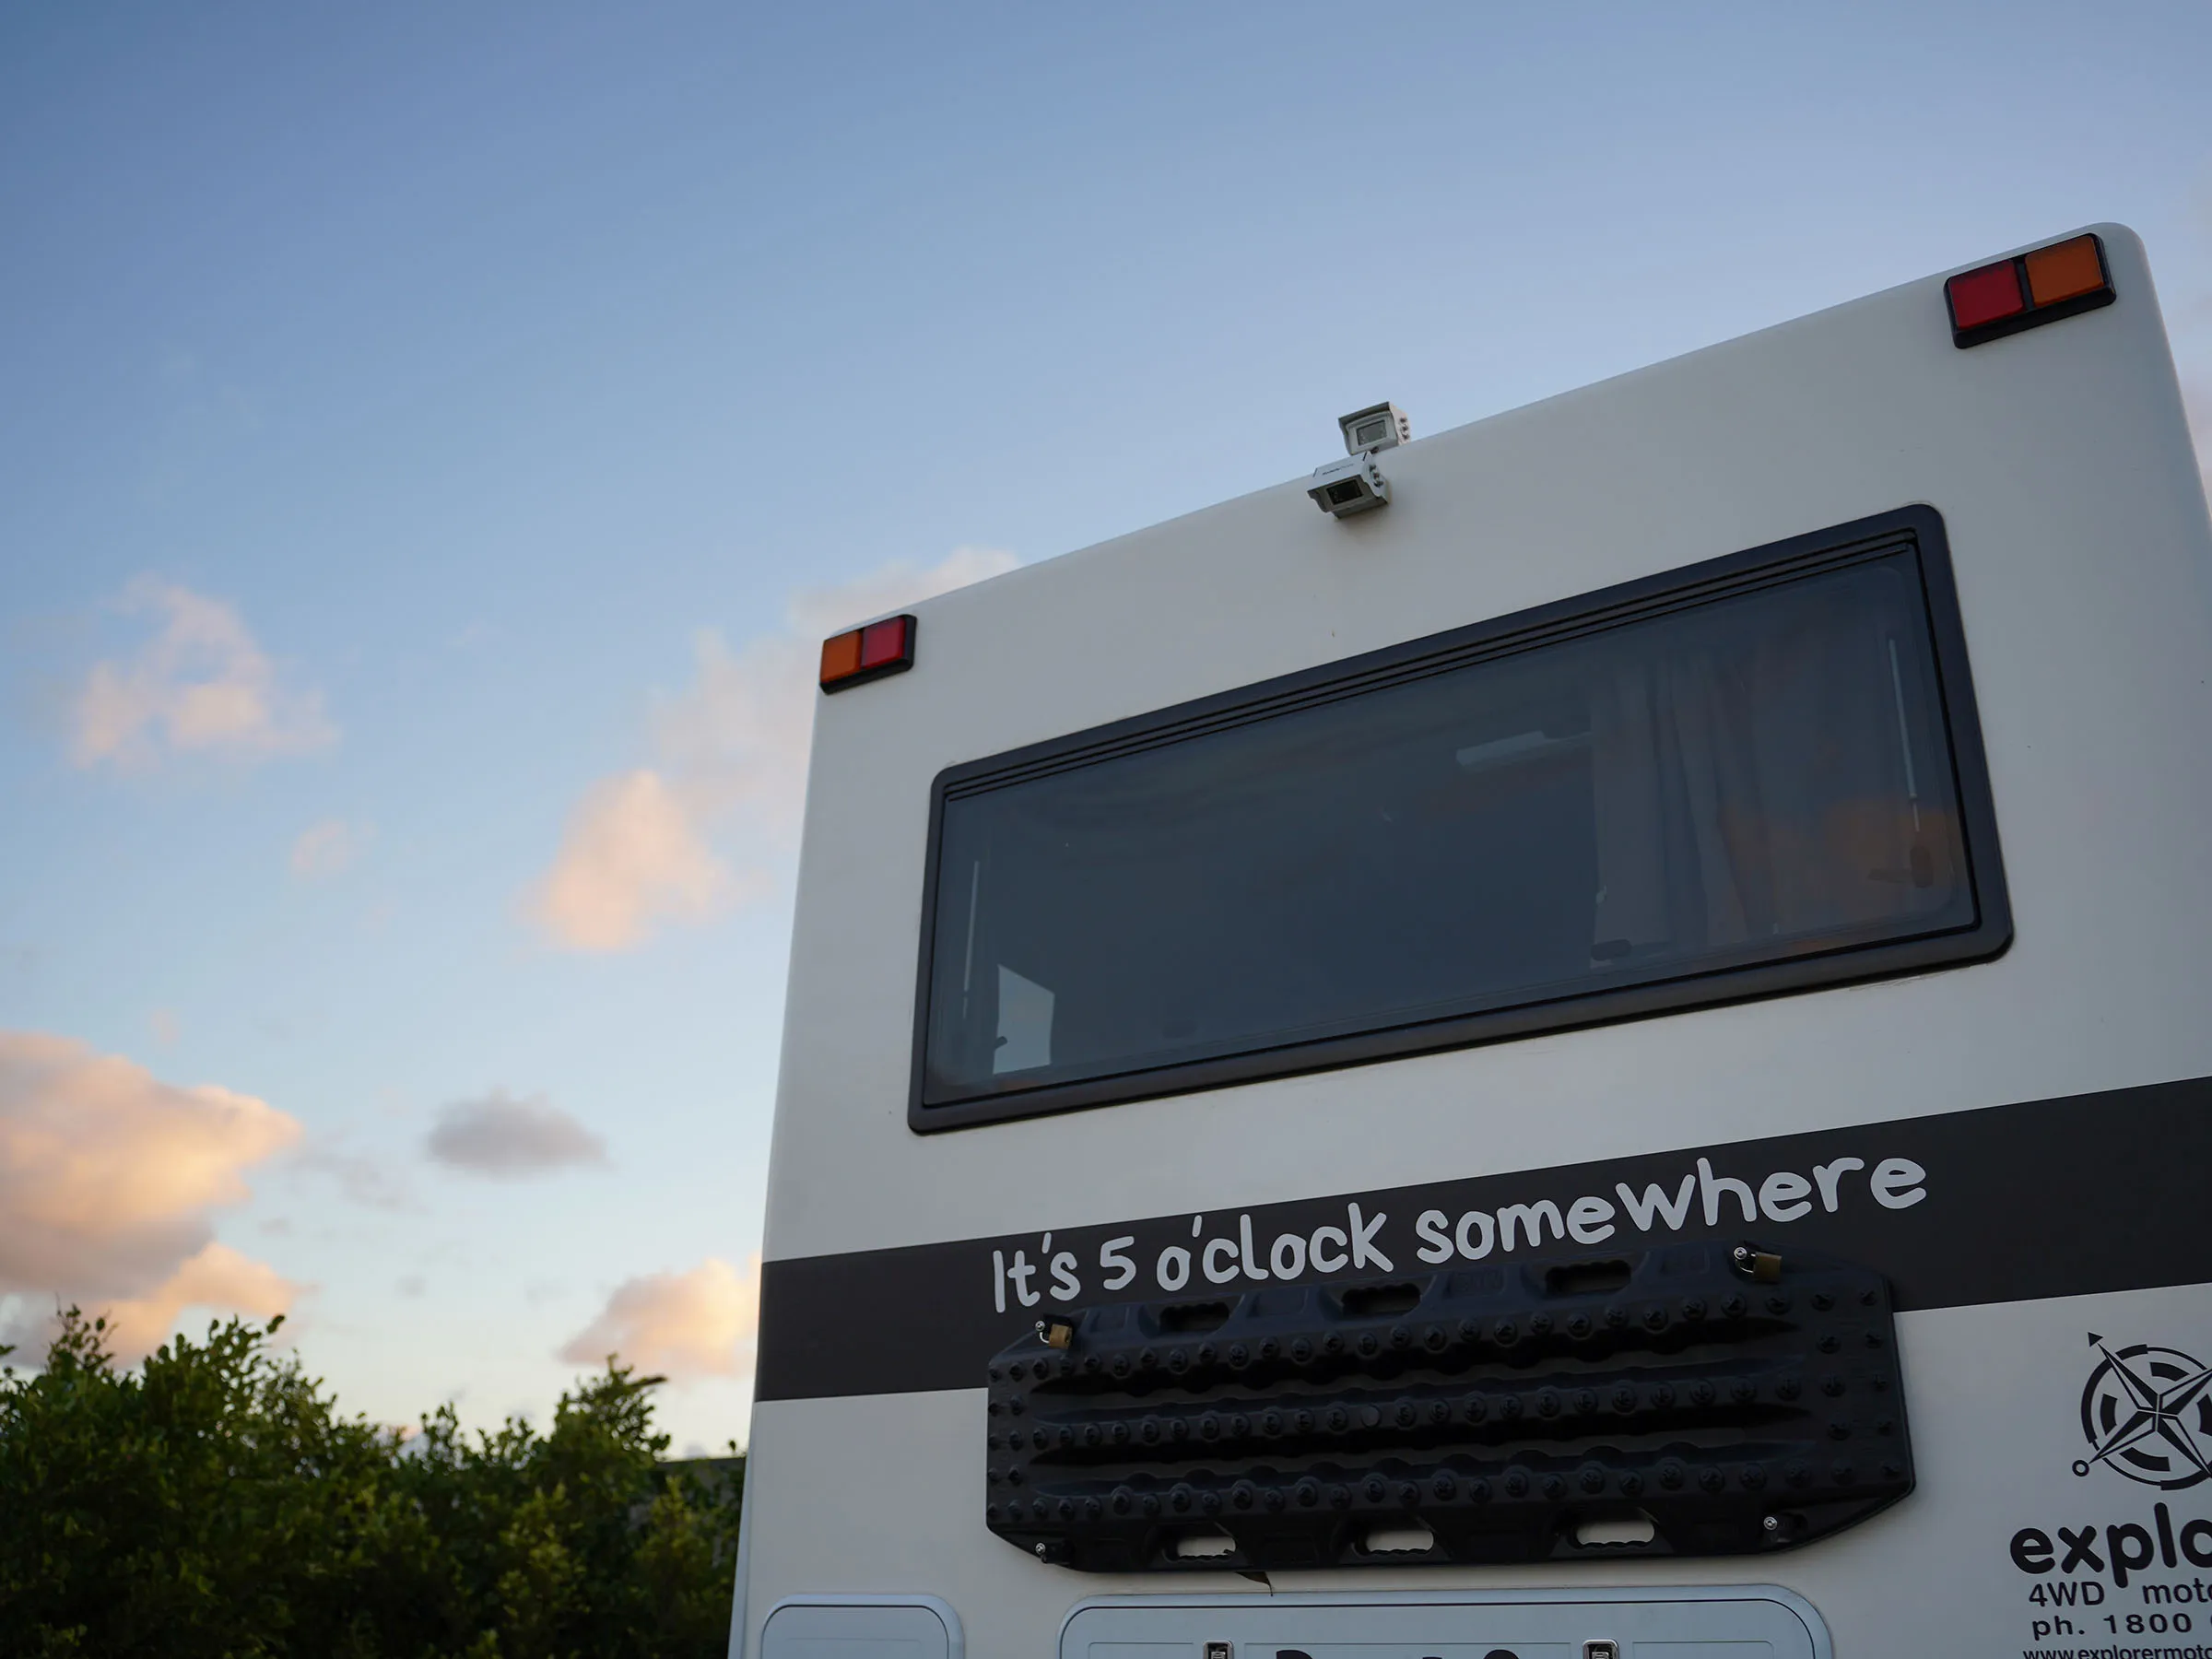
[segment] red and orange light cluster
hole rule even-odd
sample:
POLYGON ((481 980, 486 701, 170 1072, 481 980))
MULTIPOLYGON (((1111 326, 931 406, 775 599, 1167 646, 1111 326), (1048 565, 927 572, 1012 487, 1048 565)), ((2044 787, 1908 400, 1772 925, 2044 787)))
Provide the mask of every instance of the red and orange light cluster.
POLYGON ((1955 345, 1962 349, 2112 303, 2115 297, 2100 238, 2086 234, 1950 277, 1946 286, 1955 345))
POLYGON ((836 692, 912 667, 918 620, 912 615, 900 615, 836 635, 824 641, 820 656, 819 685, 823 692, 836 692))

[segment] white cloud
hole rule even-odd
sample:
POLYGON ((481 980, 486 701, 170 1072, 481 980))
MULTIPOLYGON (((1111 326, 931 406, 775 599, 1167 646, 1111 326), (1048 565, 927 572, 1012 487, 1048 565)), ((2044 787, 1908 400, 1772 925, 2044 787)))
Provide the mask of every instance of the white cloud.
POLYGON ((558 1358, 574 1364, 598 1365, 613 1355, 628 1364, 679 1381, 743 1375, 751 1369, 758 1324, 760 1258, 756 1253, 742 1270, 719 1258, 709 1258, 686 1273, 647 1275, 623 1282, 591 1324, 559 1350, 558 1358))
POLYGON ((345 870, 359 856, 373 835, 373 825, 354 825, 343 819, 330 818, 312 824, 295 840, 288 859, 291 874, 309 880, 335 876, 345 870))
POLYGON ((483 1099, 451 1103, 441 1109, 427 1142, 428 1154, 441 1164, 496 1177, 531 1174, 571 1165, 606 1163, 606 1148, 598 1136, 541 1096, 517 1100, 497 1089, 483 1099))
POLYGON ((820 641, 844 628, 1011 569, 1019 561, 1004 551, 963 547, 931 568, 899 560, 848 582, 792 595, 782 627, 732 650, 718 632, 704 630, 694 641, 694 682, 653 712, 654 767, 599 781, 577 807, 556 861, 526 900, 526 911, 554 943, 586 951, 622 949, 640 944, 663 922, 696 921, 767 891, 795 843, 804 797, 820 641))
POLYGON ((54 1299, 113 1311, 130 1322, 124 1357, 135 1358, 155 1344, 179 1309, 197 1305, 263 1314, 283 1311, 299 1289, 269 1268, 213 1241, 211 1212, 249 1196, 242 1171, 298 1140, 298 1122, 256 1099, 212 1085, 182 1087, 163 1082, 138 1065, 70 1040, 41 1033, 0 1031, 0 1299, 51 1306, 54 1299))
POLYGON ((140 767, 171 753, 202 752, 247 763, 312 751, 335 742, 338 734, 324 713, 320 692, 283 686, 276 668, 231 605, 147 576, 128 584, 119 604, 125 614, 156 618, 158 629, 129 660, 98 662, 74 700, 72 754, 78 766, 140 767))

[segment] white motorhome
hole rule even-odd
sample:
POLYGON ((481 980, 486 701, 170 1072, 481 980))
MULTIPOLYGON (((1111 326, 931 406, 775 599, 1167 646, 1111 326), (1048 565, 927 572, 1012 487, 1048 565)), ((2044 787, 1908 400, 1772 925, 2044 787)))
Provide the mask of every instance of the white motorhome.
POLYGON ((1726 1659, 2212 1651, 2212 531, 2144 251, 2132 232, 2103 225, 1418 441, 1387 405, 1347 419, 1347 458, 1316 475, 962 590, 828 641, 817 718, 772 1158, 759 1371, 733 1659, 1726 1659))

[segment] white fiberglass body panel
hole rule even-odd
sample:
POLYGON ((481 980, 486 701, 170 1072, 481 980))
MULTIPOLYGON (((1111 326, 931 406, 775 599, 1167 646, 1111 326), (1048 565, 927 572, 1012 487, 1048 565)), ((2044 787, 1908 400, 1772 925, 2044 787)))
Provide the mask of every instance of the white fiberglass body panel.
POLYGON ((1954 347, 1937 276, 1382 453, 1389 508, 1338 522, 1292 481, 920 606, 914 669, 821 701, 818 712, 772 1161, 761 1373, 748 1483, 750 1630, 785 1596, 836 1593, 941 1595, 981 1659, 1041 1653, 1089 1597, 1774 1584, 1806 1599, 1844 1654, 2207 1641, 2212 1603, 2183 1607, 2212 1577, 2212 1487, 2185 1465, 2212 1447, 2199 1394, 2151 1407, 2166 1465, 2109 1453, 2112 1412, 2212 1358, 2206 1211, 2183 1215, 2173 1168, 2208 1168, 2212 962, 2212 532, 2141 245, 2123 228, 2100 227, 2116 303, 1968 350, 1954 347), (918 938, 931 858, 933 785, 947 768, 1911 507, 1941 518, 2012 920, 2010 945, 1987 959, 933 1133, 913 1128, 918 938), (1036 1317, 1179 1281, 1236 1294, 1263 1279, 1278 1210, 1309 1276, 1324 1233, 1371 1277, 1470 1261, 1508 1208, 1582 1200, 1589 1243, 1742 1232, 1783 1251, 1824 1227, 1891 1277, 1917 1477, 1911 1495, 1846 1532, 1753 1561, 1673 1555, 1288 1572, 1096 1574, 1030 1559, 985 1528, 985 1361, 1036 1317))

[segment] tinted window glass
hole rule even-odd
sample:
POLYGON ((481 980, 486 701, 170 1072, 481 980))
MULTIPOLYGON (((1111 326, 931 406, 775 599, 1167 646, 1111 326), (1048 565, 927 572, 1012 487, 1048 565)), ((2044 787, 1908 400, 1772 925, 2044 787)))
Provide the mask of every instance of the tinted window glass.
POLYGON ((1400 666, 1140 737, 947 787, 940 811, 921 1093, 924 1107, 1122 1076, 1144 1094, 1143 1073, 1505 1009, 1566 1004, 1616 990, 1973 926, 1976 910, 1920 560, 1910 545, 1851 563, 1628 610, 1625 618, 1552 628, 1540 638, 1400 666))

